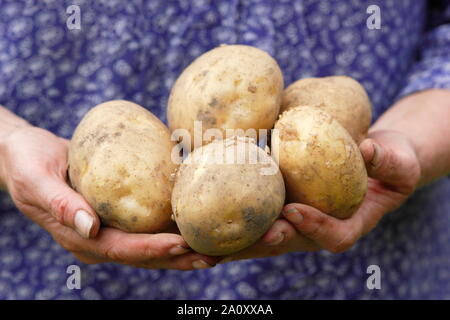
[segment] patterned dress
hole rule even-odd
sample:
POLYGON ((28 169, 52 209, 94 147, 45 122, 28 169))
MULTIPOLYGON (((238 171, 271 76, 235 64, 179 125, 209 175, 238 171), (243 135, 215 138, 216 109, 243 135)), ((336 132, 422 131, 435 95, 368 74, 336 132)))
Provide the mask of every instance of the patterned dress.
MULTIPOLYGON (((369 93, 376 119, 401 96, 428 88, 450 88, 450 6, 447 1, 403 0, 276 0, 168 0, 95 0, 46 0, 0 0, 0 104, 36 125, 68 139, 84 114, 97 103, 113 99, 127 99, 144 106, 165 121, 165 109, 170 88, 181 71, 198 55, 222 43, 249 44, 268 51, 279 62, 287 85, 301 77, 343 74, 359 79, 369 93), (81 29, 68 28, 66 8, 76 4, 80 9, 81 29), (380 29, 368 28, 368 19, 375 12, 367 9, 371 5, 379 6, 380 29)), ((417 191, 399 210, 387 215, 371 233, 362 239, 349 251, 341 254, 296 252, 277 257, 235 262, 200 271, 147 270, 112 264, 84 265, 54 242, 48 233, 19 213, 6 193, 0 193, 0 299, 268 299, 295 299, 450 298, 450 179, 445 177, 417 191), (66 285, 68 265, 80 265, 83 285, 80 290, 70 290, 66 285), (369 290, 366 284, 370 264, 381 268, 381 289, 369 290)))

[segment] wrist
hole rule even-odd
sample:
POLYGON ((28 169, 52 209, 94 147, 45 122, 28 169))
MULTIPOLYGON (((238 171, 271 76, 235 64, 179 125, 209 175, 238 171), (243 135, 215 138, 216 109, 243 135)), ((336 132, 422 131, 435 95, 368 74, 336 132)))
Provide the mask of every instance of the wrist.
POLYGON ((22 129, 28 127, 32 127, 29 123, 23 119, 17 116, 8 110, 0 106, 0 169, 0 191, 7 191, 6 182, 6 172, 5 163, 6 154, 5 154, 8 137, 15 132, 22 129))

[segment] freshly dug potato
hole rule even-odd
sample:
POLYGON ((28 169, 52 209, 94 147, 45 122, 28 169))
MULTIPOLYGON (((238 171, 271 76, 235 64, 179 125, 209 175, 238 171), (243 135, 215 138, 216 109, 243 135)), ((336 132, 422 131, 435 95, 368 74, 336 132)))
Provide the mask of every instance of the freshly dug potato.
POLYGON ((337 119, 340 123, 351 135, 358 145, 366 138, 368 129, 371 123, 372 116, 371 103, 365 90, 359 82, 347 76, 330 76, 321 78, 309 78, 301 79, 293 83, 284 91, 281 112, 285 111, 300 105, 304 105, 315 106, 325 111, 337 119))
POLYGON ((241 250, 257 241, 270 227, 279 215, 283 207, 285 196, 285 189, 282 176, 273 159, 253 142, 254 140, 243 137, 233 137, 225 140, 218 140, 202 147, 197 148, 183 161, 178 170, 172 196, 172 206, 174 214, 174 218, 183 237, 194 250, 203 254, 217 256, 230 254, 241 250))
MULTIPOLYGON (((225 129, 256 129, 271 129, 278 116, 281 102, 284 85, 282 74, 277 62, 267 53, 254 47, 242 45, 222 45, 203 54, 190 64, 182 73, 176 81, 169 96, 167 115, 169 127, 171 131, 182 128, 188 130, 191 137, 194 137, 194 121, 202 121, 202 133, 211 128, 217 128, 225 139, 225 129)), ((193 139, 183 142, 186 148, 193 146, 193 139)), ((256 138, 255 135, 242 133, 236 135, 244 135, 256 138)), ((197 146, 210 142, 202 140, 197 146)))
POLYGON ((169 130, 161 121, 148 111, 136 104, 126 101, 117 100, 103 103, 90 110, 82 120, 76 129, 70 143, 69 154, 69 174, 71 183, 75 190, 81 193, 97 212, 105 225, 114 227, 129 232, 159 232, 170 224, 171 209, 170 199, 173 184, 170 180, 170 175, 177 169, 171 160, 171 150, 174 144, 171 140, 169 130))
POLYGON ((272 154, 278 162, 286 184, 288 202, 295 202, 307 204, 335 217, 343 219, 350 217, 359 207, 364 198, 367 188, 367 174, 362 156, 357 146, 347 131, 341 126, 337 120, 327 113, 314 107, 302 106, 285 111, 275 125, 275 130, 272 135, 272 154))

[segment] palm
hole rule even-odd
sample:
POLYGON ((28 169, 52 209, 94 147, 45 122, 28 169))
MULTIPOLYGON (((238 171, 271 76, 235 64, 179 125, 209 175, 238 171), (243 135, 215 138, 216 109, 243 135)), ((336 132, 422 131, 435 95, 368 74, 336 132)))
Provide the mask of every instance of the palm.
POLYGON ((420 177, 420 169, 415 151, 409 141, 402 134, 392 131, 384 131, 373 134, 361 144, 360 148, 364 158, 369 175, 368 182, 368 188, 366 196, 358 211, 350 218, 345 220, 340 220, 329 216, 312 207, 302 204, 288 204, 285 209, 294 207, 301 212, 303 219, 298 225, 289 219, 290 215, 285 213, 285 218, 280 218, 257 244, 238 253, 228 257, 224 261, 277 255, 294 251, 306 251, 326 249, 332 252, 341 252, 347 250, 362 236, 371 231, 385 214, 396 209, 408 198, 415 188, 420 177), (274 238, 276 233, 282 232, 285 240, 279 245, 275 246, 267 246, 268 241, 274 238), (383 149, 369 148, 374 142, 383 149), (375 155, 376 149, 379 154, 375 155))
POLYGON ((408 198, 409 194, 403 193, 396 190, 393 186, 372 178, 369 178, 368 183, 368 189, 367 194, 359 210, 355 213, 354 217, 360 219, 366 222, 364 225, 365 227, 362 233, 364 235, 371 231, 386 212, 391 212, 397 208, 408 198))

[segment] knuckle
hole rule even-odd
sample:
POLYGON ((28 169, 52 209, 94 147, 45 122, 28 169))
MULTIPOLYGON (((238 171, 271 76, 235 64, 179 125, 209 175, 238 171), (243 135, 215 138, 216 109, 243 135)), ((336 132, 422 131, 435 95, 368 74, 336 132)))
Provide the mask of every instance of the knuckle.
POLYGON ((115 244, 110 244, 105 248, 103 253, 101 255, 105 257, 107 258, 105 259, 111 260, 115 262, 123 264, 127 262, 127 260, 126 253, 122 250, 119 249, 118 246, 114 245, 115 244))
POLYGON ((62 224, 65 224, 65 215, 69 206, 69 200, 63 195, 58 194, 50 199, 49 206, 49 208, 51 212, 57 220, 59 222, 62 224))
POLYGON ((143 252, 143 256, 147 257, 149 259, 157 259, 162 258, 167 256, 168 252, 168 248, 173 246, 174 245, 165 244, 164 245, 162 241, 157 241, 161 239, 162 238, 158 238, 158 236, 152 235, 152 236, 149 241, 146 241, 143 248, 142 247, 143 252))
POLYGON ((295 235, 295 231, 291 229, 285 228, 287 229, 281 232, 283 235, 283 239, 282 243, 285 243, 293 239, 295 235))
POLYGON ((326 218, 321 216, 317 216, 314 221, 307 230, 303 231, 302 233, 308 237, 311 238, 315 239, 321 236, 326 226, 326 218))
POLYGON ((294 237, 297 233, 296 228, 286 221, 282 221, 281 219, 279 226, 280 226, 279 231, 282 235, 283 233, 283 238, 282 243, 289 241, 294 238, 294 237))
POLYGON ((144 248, 143 253, 147 258, 152 260, 155 259, 163 257, 166 254, 160 248, 156 248, 153 243, 147 243, 144 248))
POLYGON ((119 255, 117 249, 112 245, 108 245, 104 250, 103 255, 105 256, 109 259, 114 260, 112 261, 117 261, 121 260, 121 255, 119 255))

